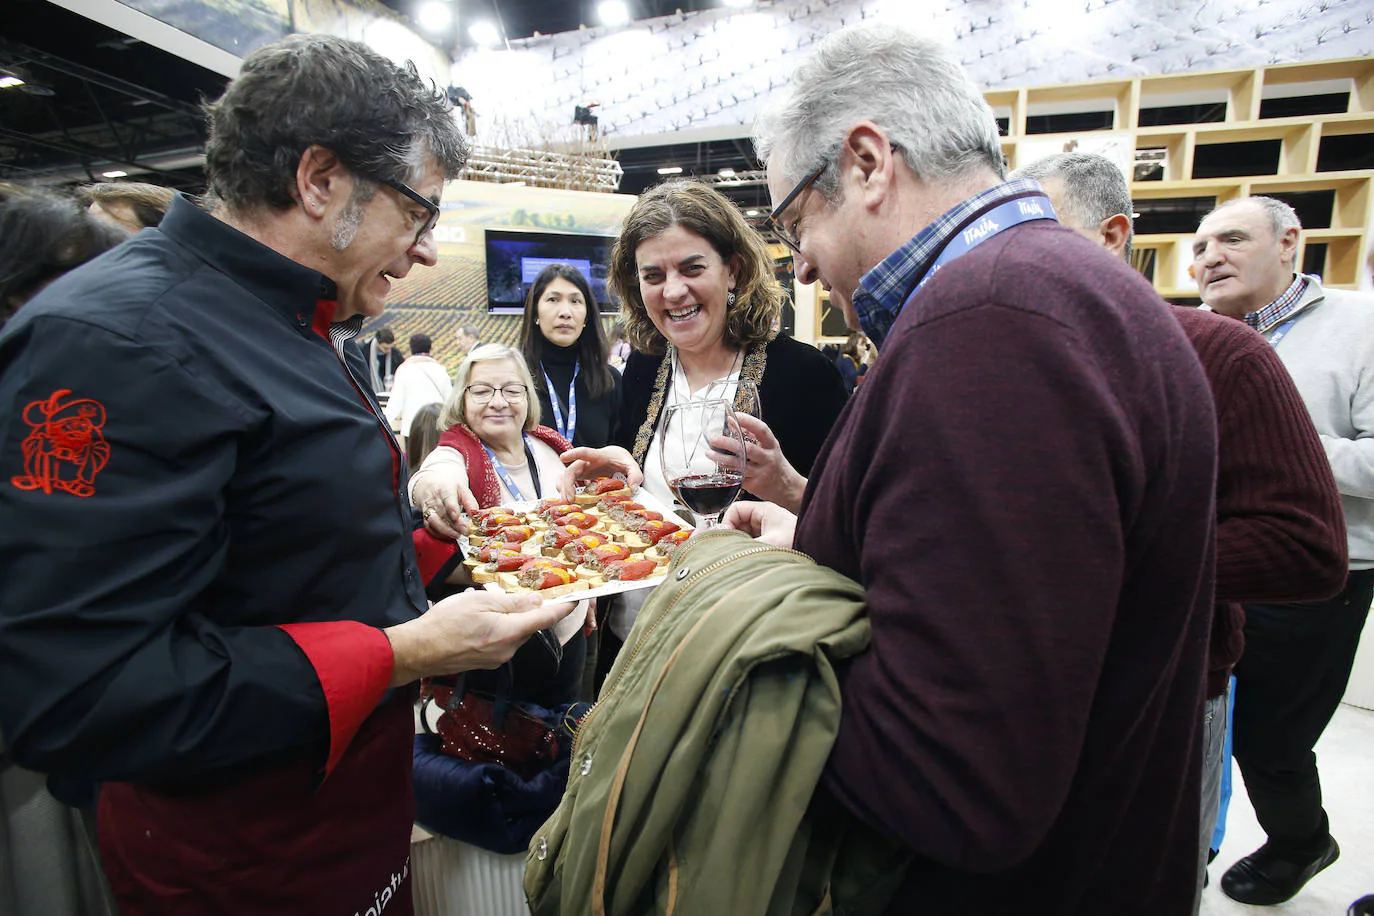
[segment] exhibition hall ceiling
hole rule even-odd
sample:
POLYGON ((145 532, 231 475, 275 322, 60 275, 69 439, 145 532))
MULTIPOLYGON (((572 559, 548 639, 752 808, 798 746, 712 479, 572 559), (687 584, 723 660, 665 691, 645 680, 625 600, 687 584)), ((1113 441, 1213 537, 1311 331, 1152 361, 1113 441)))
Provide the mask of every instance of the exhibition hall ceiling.
MULTIPOLYGON (((456 0, 457 19, 446 40, 423 34, 414 0, 237 0, 7 0, 0 36, 0 75, 22 78, 26 85, 0 90, 0 179, 49 183, 87 180, 123 170, 192 191, 200 186, 201 99, 218 94, 242 53, 292 28, 327 25, 329 31, 387 45, 393 57, 410 57, 443 85, 461 86, 471 95, 480 143, 508 146, 574 134, 617 156, 625 170, 622 190, 636 192, 660 179, 660 168, 702 175, 756 167, 746 134, 763 100, 786 84, 791 68, 821 37, 849 23, 867 20, 910 22, 952 43, 981 86, 996 88, 1374 55, 1374 0, 933 0, 757 0, 744 8, 724 8, 724 0, 626 0, 632 23, 614 29, 596 24, 596 0, 456 0), (66 9, 117 8, 192 34, 211 54, 196 55, 101 16, 96 19, 66 9), (505 37, 493 47, 473 47, 466 28, 485 18, 496 18, 505 37), (599 122, 596 130, 572 125, 577 108, 589 109, 599 122)), ((762 188, 745 184, 728 191, 744 206, 764 205, 762 188)))
MULTIPOLYGON (((107 172, 131 171, 147 179, 190 190, 202 184, 200 149, 204 141, 198 102, 218 94, 244 54, 295 29, 326 31, 367 41, 397 59, 415 59, 423 74, 446 86, 450 84, 449 61, 472 44, 467 28, 479 21, 497 22, 506 40, 521 40, 596 24, 595 0, 445 0, 457 14, 447 35, 437 37, 417 24, 423 0, 220 0, 7 0, 0 34, 0 78, 23 79, 24 85, 0 91, 0 179, 48 183, 96 179, 107 172), (127 24, 132 21, 156 24, 153 35, 127 24)), ((723 0, 628 0, 628 12, 634 20, 715 7, 723 0)))

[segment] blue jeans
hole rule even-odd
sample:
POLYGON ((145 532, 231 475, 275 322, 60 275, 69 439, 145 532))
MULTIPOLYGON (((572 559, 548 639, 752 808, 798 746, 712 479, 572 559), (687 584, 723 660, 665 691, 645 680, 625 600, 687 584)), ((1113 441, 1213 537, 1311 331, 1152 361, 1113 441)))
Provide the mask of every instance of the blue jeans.
POLYGON ((1228 702, 1231 692, 1229 684, 1226 692, 1219 696, 1207 700, 1204 708, 1203 731, 1203 756, 1199 854, 1199 865, 1197 879, 1198 903, 1214 831, 1218 823, 1221 795, 1222 774, 1228 759, 1226 752, 1228 702))

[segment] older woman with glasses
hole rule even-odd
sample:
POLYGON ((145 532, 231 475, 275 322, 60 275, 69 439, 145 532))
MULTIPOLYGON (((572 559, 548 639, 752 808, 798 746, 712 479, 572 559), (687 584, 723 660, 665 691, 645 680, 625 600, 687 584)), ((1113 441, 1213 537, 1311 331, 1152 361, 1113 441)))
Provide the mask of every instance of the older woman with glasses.
MULTIPOLYGON (((424 461, 412 481, 411 498, 428 524, 414 533, 418 564, 432 598, 472 584, 452 536, 433 530, 441 513, 436 496, 416 497, 427 476, 461 488, 465 497, 481 509, 557 495, 565 471, 559 455, 572 447, 557 431, 539 425, 540 410, 531 375, 518 349, 490 343, 475 348, 458 367, 455 385, 439 416, 440 443, 424 461)), ((561 660, 551 660, 543 649, 547 641, 537 637, 526 643, 513 658, 516 697, 550 708, 577 699, 586 650, 582 629, 589 602, 579 602, 571 613, 553 628, 561 648, 561 660)))
MULTIPOLYGON (((433 487, 417 499, 416 493, 429 481, 442 481, 453 500, 461 487, 465 501, 485 509, 557 494, 564 470, 559 454, 572 446, 558 431, 540 425, 540 406, 529 369, 518 349, 490 343, 474 348, 457 369, 455 385, 439 416, 440 440, 415 475, 411 498, 429 523, 434 523, 443 509, 433 487)), ((503 854, 521 847, 556 806, 564 783, 567 762, 553 763, 522 779, 494 764, 476 762, 442 753, 439 738, 424 736, 417 740, 414 757, 417 820, 443 834, 503 854)), ((519 746, 517 714, 495 714, 507 700, 526 710, 535 705, 551 711, 580 699, 588 643, 583 628, 591 602, 583 601, 552 628, 532 636, 517 651, 505 670, 466 672, 461 685, 468 695, 478 698, 463 717, 464 727, 481 732, 491 749, 519 746)), ((430 527, 414 532, 420 571, 432 596, 471 584, 451 535, 435 536, 430 527)))
POLYGON ((458 512, 532 500, 557 494, 565 471, 559 455, 571 448, 571 443, 556 431, 540 424, 540 406, 531 374, 521 352, 511 347, 489 343, 475 348, 458 367, 453 388, 441 412, 438 425, 443 432, 438 445, 425 460, 409 484, 411 500, 424 518, 426 538, 417 537, 421 569, 428 585, 449 578, 459 560, 454 548, 458 512))

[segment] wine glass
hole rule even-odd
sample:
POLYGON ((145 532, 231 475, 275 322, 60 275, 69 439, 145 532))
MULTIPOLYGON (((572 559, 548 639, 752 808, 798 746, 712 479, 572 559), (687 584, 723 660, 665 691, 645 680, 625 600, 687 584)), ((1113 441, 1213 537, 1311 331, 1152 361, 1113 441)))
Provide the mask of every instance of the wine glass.
POLYGON ((668 408, 664 416, 659 453, 663 477, 678 500, 692 512, 700 529, 708 530, 717 526, 722 515, 738 496, 743 483, 746 460, 744 437, 730 402, 722 399, 693 400, 668 408))
POLYGON ((707 399, 720 399, 730 401, 735 412, 742 412, 762 421, 761 403, 757 386, 753 381, 746 379, 719 378, 708 383, 706 395, 707 399))

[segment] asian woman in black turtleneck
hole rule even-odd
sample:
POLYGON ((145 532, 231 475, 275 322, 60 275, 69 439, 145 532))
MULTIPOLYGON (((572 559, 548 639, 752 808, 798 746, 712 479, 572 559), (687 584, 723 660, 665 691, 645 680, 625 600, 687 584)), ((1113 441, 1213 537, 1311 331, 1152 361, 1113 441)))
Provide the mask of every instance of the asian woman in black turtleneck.
POLYGON ((532 284, 525 306, 520 347, 534 379, 541 406, 541 423, 558 430, 576 446, 603 447, 612 441, 621 398, 620 373, 608 365, 608 355, 597 304, 585 276, 576 268, 566 264, 554 264, 543 269, 532 284))
MULTIPOLYGON (((558 430, 576 446, 603 447, 614 441, 622 394, 620 373, 608 364, 608 351, 600 320, 598 305, 583 274, 570 264, 554 264, 544 268, 533 282, 526 300, 519 345, 534 380, 540 404, 541 423, 558 430)), ((564 664, 559 671, 560 684, 565 687, 582 676, 583 699, 593 699, 600 633, 586 640, 585 670, 579 672, 575 665, 564 664)))

